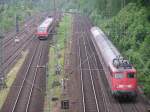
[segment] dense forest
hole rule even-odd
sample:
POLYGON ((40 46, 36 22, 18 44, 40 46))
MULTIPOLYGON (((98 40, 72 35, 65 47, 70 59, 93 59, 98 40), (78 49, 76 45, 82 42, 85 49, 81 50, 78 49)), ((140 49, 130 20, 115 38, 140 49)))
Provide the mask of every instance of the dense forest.
POLYGON ((78 11, 85 14, 90 17, 93 22, 97 25, 108 35, 110 39, 120 51, 123 55, 125 57, 130 60, 130 62, 134 65, 137 70, 137 75, 139 83, 139 84, 144 91, 145 94, 149 97, 150 97, 150 0, 74 0, 69 4, 71 4, 69 8, 73 8, 78 9, 78 11))

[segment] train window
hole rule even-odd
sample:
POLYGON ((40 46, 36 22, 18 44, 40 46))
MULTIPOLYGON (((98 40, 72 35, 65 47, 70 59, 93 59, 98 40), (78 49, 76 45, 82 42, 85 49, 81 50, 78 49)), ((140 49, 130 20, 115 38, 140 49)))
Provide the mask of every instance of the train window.
POLYGON ((133 73, 128 73, 127 76, 129 78, 134 78, 135 76, 135 74, 133 73))
POLYGON ((38 32, 45 32, 45 28, 43 27, 39 27, 38 30, 38 32))
POLYGON ((118 79, 125 78, 125 75, 120 73, 118 73, 113 76, 118 79))

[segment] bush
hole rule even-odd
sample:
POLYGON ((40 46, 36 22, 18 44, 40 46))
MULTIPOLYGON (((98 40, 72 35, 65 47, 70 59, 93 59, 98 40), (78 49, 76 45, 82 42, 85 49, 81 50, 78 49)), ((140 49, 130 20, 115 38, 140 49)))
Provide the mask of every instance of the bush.
POLYGON ((54 82, 53 80, 52 87, 53 88, 61 85, 60 82, 55 80, 54 82))
POLYGON ((52 101, 56 101, 60 99, 57 97, 52 97, 51 101, 52 99, 52 101))

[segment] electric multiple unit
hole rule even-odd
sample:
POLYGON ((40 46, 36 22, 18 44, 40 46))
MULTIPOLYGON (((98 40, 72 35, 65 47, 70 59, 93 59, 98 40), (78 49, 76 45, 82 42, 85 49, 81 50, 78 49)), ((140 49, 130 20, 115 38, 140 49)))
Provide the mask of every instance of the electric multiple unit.
POLYGON ((36 34, 39 39, 47 39, 49 35, 49 28, 51 27, 53 20, 53 18, 49 17, 47 18, 46 18, 42 24, 38 26, 36 34))

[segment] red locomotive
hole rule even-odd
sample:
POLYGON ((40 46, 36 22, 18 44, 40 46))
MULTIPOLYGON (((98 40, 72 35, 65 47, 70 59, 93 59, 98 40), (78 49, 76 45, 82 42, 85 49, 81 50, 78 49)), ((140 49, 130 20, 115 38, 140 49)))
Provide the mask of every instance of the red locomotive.
POLYGON ((129 63, 129 61, 124 59, 116 48, 110 41, 106 35, 97 27, 92 27, 91 29, 92 37, 91 35, 93 43, 100 58, 100 60, 104 69, 106 76, 107 79, 112 93, 114 97, 128 96, 132 98, 136 98, 137 94, 137 84, 136 71, 134 67, 129 63))
POLYGON ((47 39, 49 35, 49 31, 51 24, 52 26, 53 18, 49 17, 47 18, 46 18, 42 24, 38 26, 36 34, 39 39, 47 39))

